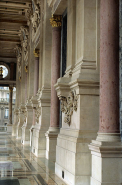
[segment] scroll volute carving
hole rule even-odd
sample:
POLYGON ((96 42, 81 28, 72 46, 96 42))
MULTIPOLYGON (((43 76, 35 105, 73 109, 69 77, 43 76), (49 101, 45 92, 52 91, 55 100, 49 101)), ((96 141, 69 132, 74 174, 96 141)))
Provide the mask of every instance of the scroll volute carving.
POLYGON ((73 113, 73 111, 77 111, 77 106, 78 98, 78 94, 77 96, 75 91, 71 91, 67 97, 62 96, 60 97, 61 105, 61 110, 64 114, 65 112, 64 122, 68 124, 69 126, 71 122, 71 117, 73 113))

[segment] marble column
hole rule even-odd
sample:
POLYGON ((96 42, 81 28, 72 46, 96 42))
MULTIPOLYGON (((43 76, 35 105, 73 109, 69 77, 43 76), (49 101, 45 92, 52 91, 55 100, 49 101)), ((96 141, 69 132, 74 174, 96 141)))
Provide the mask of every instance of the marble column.
POLYGON ((120 47, 118 48, 120 48, 119 52, 120 51, 119 55, 120 57, 120 74, 119 72, 120 76, 120 124, 121 138, 122 140, 122 0, 120 0, 120 13, 119 11, 120 18, 119 16, 120 23, 119 21, 120 29, 120 37, 119 41, 120 43, 120 47))
POLYGON ((53 15, 53 16, 50 20, 50 22, 52 26, 52 54, 51 71, 51 106, 50 121, 50 125, 49 129, 46 134, 46 158, 48 159, 55 160, 56 152, 56 148, 57 138, 59 131, 59 100, 57 96, 56 89, 55 91, 54 85, 56 84, 57 80, 60 76, 60 66, 61 48, 61 23, 62 17, 59 15, 53 15))
POLYGON ((56 84, 57 80, 60 76, 60 65, 61 43, 61 16, 57 16, 53 15, 55 16, 51 19, 52 29, 52 55, 51 72, 51 110, 50 123, 50 127, 59 128, 59 100, 57 96, 56 89, 55 91, 54 85, 56 84), (56 22, 53 20, 57 20, 57 23, 53 23, 56 22), (58 24, 59 22, 59 26, 58 24))
POLYGON ((119 120, 119 0, 106 0, 108 1, 101 0, 100 9, 100 111, 99 130, 97 139, 91 143, 89 147, 91 151, 92 157, 92 164, 91 185, 97 184, 101 185, 105 184, 120 185, 122 182, 121 176, 122 164, 121 155, 122 157, 122 151, 120 135, 119 120), (98 169, 99 166, 99 171, 98 169))
POLYGON ((9 89, 9 124, 7 124, 7 131, 8 133, 12 133, 12 99, 13 91, 13 87, 10 86, 9 89))
POLYGON ((13 91, 13 87, 9 87, 9 124, 12 124, 12 99, 13 91))

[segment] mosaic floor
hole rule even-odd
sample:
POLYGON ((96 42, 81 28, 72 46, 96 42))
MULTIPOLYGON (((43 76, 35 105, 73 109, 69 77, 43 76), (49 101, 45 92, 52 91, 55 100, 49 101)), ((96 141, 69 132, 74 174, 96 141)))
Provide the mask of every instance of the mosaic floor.
POLYGON ((55 167, 54 163, 44 158, 38 158, 33 155, 30 151, 30 147, 21 145, 19 141, 14 140, 13 138, 8 135, 2 134, 0 134, 0 185, 66 185, 62 180, 55 175, 54 170, 55 172, 55 167))

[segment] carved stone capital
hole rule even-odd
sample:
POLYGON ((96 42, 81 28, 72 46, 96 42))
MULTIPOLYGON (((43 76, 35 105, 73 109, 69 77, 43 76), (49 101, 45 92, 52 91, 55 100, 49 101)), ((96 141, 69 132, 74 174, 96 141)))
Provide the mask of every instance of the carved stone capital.
POLYGON ((53 27, 61 27, 62 21, 62 16, 60 15, 52 15, 52 18, 50 19, 50 23, 52 26, 53 27))
POLYGON ((25 66, 25 71, 27 74, 28 70, 28 66, 25 66))
POLYGON ((33 52, 35 57, 39 57, 39 50, 38 49, 34 49, 34 51, 33 52))
POLYGON ((9 89, 10 92, 13 92, 13 87, 10 86, 9 89))

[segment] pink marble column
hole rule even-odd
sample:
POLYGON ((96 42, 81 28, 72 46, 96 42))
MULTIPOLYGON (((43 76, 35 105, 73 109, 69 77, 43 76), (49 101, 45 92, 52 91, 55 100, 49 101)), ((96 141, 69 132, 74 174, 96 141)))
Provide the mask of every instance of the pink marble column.
POLYGON ((34 95, 36 95, 38 90, 39 84, 39 57, 35 57, 34 70, 34 95))
POLYGON ((56 91, 54 87, 54 84, 56 84, 57 80, 60 76, 60 61, 61 45, 61 28, 60 26, 58 27, 53 27, 52 30, 52 56, 51 73, 51 112, 50 123, 50 127, 59 127, 59 99, 58 99, 56 91))
POLYGON ((102 133, 118 133, 120 132, 119 125, 119 0, 101 0, 100 11, 100 121, 99 132, 102 133))

